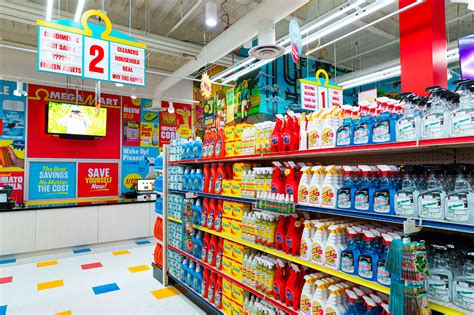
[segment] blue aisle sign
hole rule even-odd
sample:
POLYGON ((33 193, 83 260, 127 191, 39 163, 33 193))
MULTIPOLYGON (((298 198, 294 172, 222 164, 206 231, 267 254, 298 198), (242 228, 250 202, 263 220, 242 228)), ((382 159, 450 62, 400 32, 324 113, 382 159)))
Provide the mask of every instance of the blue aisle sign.
POLYGON ((30 168, 29 191, 29 200, 61 199, 70 199, 76 197, 76 162, 30 162, 30 168))
POLYGON ((141 86, 146 86, 145 67, 145 53, 146 45, 123 33, 112 29, 112 24, 109 18, 102 12, 95 10, 87 10, 82 16, 80 22, 69 20, 37 21, 38 29, 38 70, 47 72, 91 79, 141 86), (98 16, 104 22, 105 26, 86 22, 93 16, 98 16))

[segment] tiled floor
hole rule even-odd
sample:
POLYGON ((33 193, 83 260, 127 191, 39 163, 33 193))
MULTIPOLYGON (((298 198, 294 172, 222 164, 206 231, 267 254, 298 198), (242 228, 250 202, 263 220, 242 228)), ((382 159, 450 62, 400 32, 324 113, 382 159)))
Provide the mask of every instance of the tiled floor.
POLYGON ((205 314, 199 308, 173 288, 165 288, 152 277, 151 264, 154 244, 146 239, 102 247, 78 248, 41 256, 10 258, 0 257, 0 315, 9 314, 167 314, 205 314))

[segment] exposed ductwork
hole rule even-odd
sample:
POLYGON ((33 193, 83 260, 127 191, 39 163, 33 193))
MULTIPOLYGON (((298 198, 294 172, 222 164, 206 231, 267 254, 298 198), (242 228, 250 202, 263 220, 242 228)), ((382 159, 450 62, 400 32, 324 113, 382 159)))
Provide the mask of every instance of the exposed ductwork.
POLYGON ((257 35, 258 29, 258 23, 263 20, 270 20, 276 23, 300 7, 308 2, 308 0, 265 0, 259 5, 206 45, 197 56, 195 60, 189 61, 172 74, 178 77, 168 77, 156 86, 153 106, 158 108, 162 104, 158 104, 162 93, 180 81, 179 77, 188 76, 206 64, 215 62, 232 51, 236 48, 241 46, 247 41, 257 35))

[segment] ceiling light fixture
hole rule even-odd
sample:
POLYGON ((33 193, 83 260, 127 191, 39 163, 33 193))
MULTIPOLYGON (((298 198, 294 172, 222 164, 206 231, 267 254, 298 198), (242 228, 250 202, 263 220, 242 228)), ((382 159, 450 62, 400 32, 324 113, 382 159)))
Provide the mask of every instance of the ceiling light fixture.
POLYGON ((169 101, 168 113, 173 114, 175 113, 174 105, 172 101, 169 101))
POLYGON ((74 21, 80 21, 80 20, 83 10, 85 2, 85 0, 79 0, 77 5, 75 14, 74 19, 74 21))
POLYGON ((213 27, 217 25, 217 6, 215 2, 211 1, 210 1, 206 3, 205 8, 205 17, 206 25, 210 27, 213 27))
POLYGON ((48 0, 47 3, 46 17, 46 21, 50 21, 52 18, 53 4, 53 0, 48 0))
POLYGON ((19 97, 23 96, 27 96, 27 92, 24 90, 24 86, 22 81, 17 81, 17 88, 13 92, 14 95, 19 97))
POLYGON ((137 96, 133 94, 131 96, 132 101, 133 100, 137 99, 137 96))
POLYGON ((124 87, 124 84, 120 83, 115 83, 116 87, 124 87))

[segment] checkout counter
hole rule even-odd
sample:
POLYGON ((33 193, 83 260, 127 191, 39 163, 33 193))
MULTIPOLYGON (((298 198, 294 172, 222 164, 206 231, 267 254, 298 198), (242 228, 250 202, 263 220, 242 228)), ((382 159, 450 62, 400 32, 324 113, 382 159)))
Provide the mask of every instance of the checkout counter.
MULTIPOLYGON (((14 207, 6 206, 0 210, 0 256, 63 248, 68 247, 83 246, 152 236, 157 215, 155 211, 155 201, 148 198, 125 199, 117 198, 113 200, 89 201, 78 201, 74 203, 60 204, 51 204, 31 205, 23 207, 14 207)), ((7 195, 4 199, 9 200, 7 195)))

